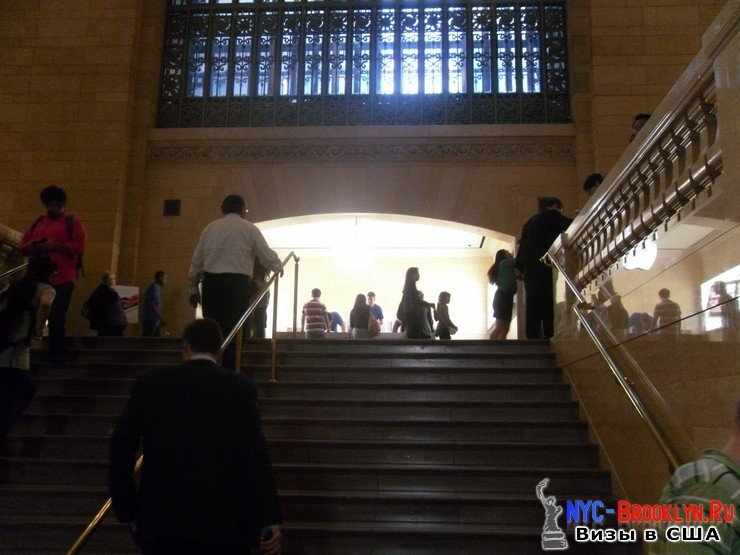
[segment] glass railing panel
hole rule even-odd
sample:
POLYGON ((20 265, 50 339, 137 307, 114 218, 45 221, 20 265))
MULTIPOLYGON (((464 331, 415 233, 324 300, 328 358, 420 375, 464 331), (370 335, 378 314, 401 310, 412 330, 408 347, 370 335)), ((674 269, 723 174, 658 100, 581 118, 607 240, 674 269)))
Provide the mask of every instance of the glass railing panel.
MULTIPOLYGON (((555 347, 560 363, 578 401, 582 418, 588 422, 594 441, 601 446, 602 466, 611 470, 615 495, 630 499, 634 502, 654 502, 660 494, 663 485, 670 476, 670 467, 663 452, 643 420, 618 383, 605 360, 597 350, 583 325, 579 323, 573 327, 574 333, 557 337, 555 347)), ((586 313, 584 317, 593 329, 598 329, 599 322, 593 313, 586 313)))

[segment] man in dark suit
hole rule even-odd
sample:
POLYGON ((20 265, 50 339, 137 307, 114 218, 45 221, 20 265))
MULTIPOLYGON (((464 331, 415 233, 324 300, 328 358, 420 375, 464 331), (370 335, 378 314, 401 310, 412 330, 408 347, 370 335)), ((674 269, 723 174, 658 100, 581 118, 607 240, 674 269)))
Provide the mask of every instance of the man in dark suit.
POLYGON ((144 554, 193 554, 244 555, 255 549, 266 555, 278 555, 281 549, 280 506, 257 407, 256 387, 251 379, 223 369, 219 364, 222 333, 216 321, 205 319, 192 322, 183 333, 185 363, 177 368, 153 371, 138 380, 113 434, 111 445, 110 490, 115 512, 120 521, 129 523, 144 554), (134 478, 134 464, 141 445, 143 447, 144 463, 138 492, 134 478))
POLYGON ((559 199, 554 197, 545 197, 540 199, 539 212, 528 220, 522 229, 517 257, 517 267, 524 275, 526 299, 526 334, 528 339, 551 338, 554 334, 554 289, 552 269, 540 261, 557 237, 568 228, 573 221, 562 214, 563 205, 559 199))

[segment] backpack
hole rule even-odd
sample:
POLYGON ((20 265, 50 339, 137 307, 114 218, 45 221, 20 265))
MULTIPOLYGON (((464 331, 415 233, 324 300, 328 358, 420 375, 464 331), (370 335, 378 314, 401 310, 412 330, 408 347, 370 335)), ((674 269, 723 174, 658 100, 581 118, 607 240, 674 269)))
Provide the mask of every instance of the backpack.
MULTIPOLYGON (((74 232, 75 216, 71 214, 65 214, 65 225, 69 241, 74 237, 74 232)), ((78 258, 76 269, 78 278, 85 276, 83 261, 83 254, 80 254, 78 258)), ((46 216, 39 216, 31 226, 28 233, 32 233, 34 230, 44 218, 46 216)))

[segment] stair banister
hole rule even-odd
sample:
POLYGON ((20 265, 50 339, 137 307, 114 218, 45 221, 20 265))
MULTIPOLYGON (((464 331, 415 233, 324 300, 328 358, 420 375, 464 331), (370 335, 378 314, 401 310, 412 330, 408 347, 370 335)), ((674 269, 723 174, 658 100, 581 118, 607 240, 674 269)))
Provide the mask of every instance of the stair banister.
POLYGON ((726 3, 720 14, 704 36, 702 48, 654 111, 651 117, 605 178, 603 183, 580 211, 566 233, 554 243, 549 252, 557 257, 559 251, 566 251, 574 265, 567 267, 575 284, 581 290, 605 273, 629 252, 673 220, 693 211, 723 186, 716 182, 733 160, 727 160, 727 142, 722 140, 723 123, 731 135, 735 131, 732 119, 721 121, 722 112, 718 108, 718 88, 721 84, 716 65, 719 58, 729 50, 740 32, 740 1, 733 0, 726 3))
POLYGON ((26 270, 28 263, 22 263, 0 274, 0 286, 5 281, 10 279, 20 273, 26 270))
MULTIPOLYGON (((650 431, 653 437, 668 461, 671 472, 675 471, 679 466, 685 462, 671 445, 666 435, 660 428, 635 389, 615 361, 589 321, 584 314, 582 308, 587 302, 573 280, 568 274, 561 263, 550 253, 546 253, 542 260, 557 270, 563 278, 568 288, 575 297, 577 302, 573 303, 572 309, 580 323, 586 331, 637 414, 650 431)), ((593 313, 594 317, 598 319, 603 329, 608 330, 608 326, 601 322, 598 314, 593 313)))
MULTIPOLYGON (((276 271, 258 294, 226 337, 221 346, 222 351, 234 340, 238 341, 237 362, 237 370, 240 370, 241 344, 241 332, 245 323, 274 284, 275 288, 273 302, 272 357, 272 381, 277 382, 277 324, 278 286, 280 277, 290 260, 294 260, 295 267, 294 284, 294 305, 293 310, 294 336, 296 332, 298 301, 298 271, 300 258, 292 251, 282 262, 280 271, 276 271)), ((66 555, 76 555, 80 552, 92 535, 108 514, 112 506, 112 499, 108 498, 77 539, 68 550, 66 555)), ((134 470, 135 474, 139 472, 143 464, 143 454, 137 460, 134 470)))

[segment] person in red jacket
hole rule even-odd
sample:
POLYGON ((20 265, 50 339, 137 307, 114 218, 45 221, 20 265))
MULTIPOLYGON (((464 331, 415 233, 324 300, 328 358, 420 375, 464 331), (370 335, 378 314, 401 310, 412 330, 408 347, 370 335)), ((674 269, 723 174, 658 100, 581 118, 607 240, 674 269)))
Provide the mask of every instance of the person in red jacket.
POLYGON ((59 361, 63 360, 66 329, 66 317, 79 270, 81 269, 86 237, 85 230, 78 218, 65 212, 66 204, 66 193, 62 188, 52 185, 44 189, 40 195, 41 202, 46 207, 47 213, 36 220, 22 238, 21 249, 25 256, 48 256, 57 267, 57 271, 50 281, 56 292, 49 316, 49 352, 52 360, 59 361))

